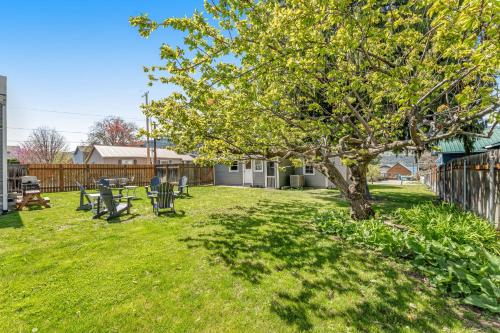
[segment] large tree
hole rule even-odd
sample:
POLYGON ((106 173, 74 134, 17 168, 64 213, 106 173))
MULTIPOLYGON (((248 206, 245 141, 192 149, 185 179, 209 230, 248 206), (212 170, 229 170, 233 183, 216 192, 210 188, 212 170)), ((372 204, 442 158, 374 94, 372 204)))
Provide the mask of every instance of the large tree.
POLYGON ((45 164, 60 163, 64 162, 64 153, 67 149, 66 139, 54 129, 46 127, 38 127, 40 128, 34 129, 26 141, 20 147, 16 152, 16 158, 22 163, 41 163, 45 164))
POLYGON ((160 132, 171 138, 178 147, 187 151, 198 149, 201 159, 226 161, 253 156, 268 158, 290 158, 312 163, 333 182, 350 202, 353 218, 364 219, 374 214, 366 195, 366 175, 368 164, 382 152, 407 149, 421 152, 437 141, 469 133, 487 115, 496 126, 499 100, 495 79, 499 72, 499 2, 483 0, 362 1, 342 0, 220 0, 205 2, 205 13, 195 12, 192 17, 177 18, 155 21, 144 15, 131 18, 130 22, 146 37, 159 27, 185 31, 184 45, 179 46, 163 44, 159 50, 163 64, 145 68, 151 83, 158 82, 176 85, 179 89, 166 98, 152 102, 144 111, 158 119, 160 132), (343 178, 332 159, 339 156, 352 174, 350 181, 343 178))
POLYGON ((138 127, 132 122, 128 122, 119 117, 108 117, 95 123, 90 129, 87 140, 87 143, 91 145, 112 145, 135 146, 142 144, 137 138, 138 127))

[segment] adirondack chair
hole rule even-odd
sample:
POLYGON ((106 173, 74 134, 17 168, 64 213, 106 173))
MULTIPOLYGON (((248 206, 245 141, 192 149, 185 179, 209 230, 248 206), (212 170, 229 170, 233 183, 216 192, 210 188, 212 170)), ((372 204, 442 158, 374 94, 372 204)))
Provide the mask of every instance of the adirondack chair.
POLYGON ((109 215, 107 219, 108 220, 119 216, 126 211, 127 214, 130 214, 131 203, 132 197, 120 197, 123 199, 127 199, 127 203, 120 203, 119 199, 116 199, 111 189, 105 186, 101 186, 100 191, 100 199, 103 203, 109 215))
POLYGON ((157 188, 157 192, 150 195, 150 197, 153 208, 155 215, 159 216, 161 209, 170 209, 171 212, 175 213, 174 202, 173 185, 168 183, 161 183, 157 188))
POLYGON ((78 182, 76 182, 77 186, 79 187, 80 193, 80 204, 77 210, 93 210, 96 204, 96 202, 99 196, 99 193, 88 193, 83 185, 78 182))
POLYGON ((185 195, 189 195, 188 190, 189 189, 188 180, 187 176, 182 176, 180 180, 178 186, 178 191, 174 192, 174 196, 177 197, 183 196, 185 195))
POLYGON ((157 191, 159 184, 160 186, 161 181, 159 177, 155 176, 156 177, 151 178, 150 184, 149 186, 145 186, 146 193, 149 198, 153 193, 157 191))

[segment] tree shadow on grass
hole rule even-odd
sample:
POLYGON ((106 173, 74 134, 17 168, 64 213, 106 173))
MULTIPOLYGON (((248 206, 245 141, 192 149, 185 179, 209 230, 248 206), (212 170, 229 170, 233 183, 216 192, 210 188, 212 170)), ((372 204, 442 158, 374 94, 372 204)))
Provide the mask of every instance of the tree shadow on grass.
POLYGON ((287 288, 279 282, 269 296, 270 311, 288 325, 300 330, 312 330, 317 320, 339 320, 356 331, 379 330, 397 333, 407 326, 426 332, 440 332, 446 327, 452 327, 458 319, 458 314, 448 306, 447 301, 433 290, 425 287, 407 271, 393 261, 372 253, 357 249, 344 243, 327 238, 316 231, 310 222, 313 216, 328 205, 316 204, 312 206, 298 200, 281 203, 261 201, 254 208, 234 207, 232 211, 224 214, 214 214, 207 220, 198 222, 194 225, 200 232, 196 235, 181 239, 191 247, 202 247, 208 250, 213 264, 224 264, 235 275, 259 286, 264 279, 285 275, 288 282, 292 279, 294 288, 287 288), (424 303, 420 308, 414 308, 415 299, 424 303))
POLYGON ((0 215, 0 229, 5 228, 20 228, 24 226, 22 219, 18 211, 14 211, 8 213, 4 215, 0 215))

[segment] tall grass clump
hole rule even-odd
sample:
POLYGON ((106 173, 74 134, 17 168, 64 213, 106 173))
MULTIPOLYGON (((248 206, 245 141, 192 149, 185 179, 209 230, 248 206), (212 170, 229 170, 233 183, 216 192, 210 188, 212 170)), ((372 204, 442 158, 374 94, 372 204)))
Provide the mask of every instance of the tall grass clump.
POLYGON ((464 244, 475 245, 479 244, 498 255, 499 253, 499 247, 496 230, 484 219, 478 217, 472 213, 463 211, 459 207, 444 203, 436 205, 430 202, 414 206, 409 209, 398 209, 394 215, 395 220, 399 224, 405 225, 411 228, 414 232, 424 236, 428 239, 440 240, 446 237, 459 244, 464 244))
POLYGON ((463 302, 495 313, 500 313, 500 267, 499 246, 495 229, 484 220, 446 204, 438 205, 427 203, 407 209, 398 209, 390 218, 391 224, 384 223, 384 218, 361 221, 352 221, 347 211, 340 210, 319 214, 314 221, 319 231, 325 234, 335 235, 355 244, 363 245, 380 251, 384 254, 409 259, 417 270, 429 277, 431 285, 455 297, 461 298, 463 302), (397 229, 394 222, 400 225, 397 229))

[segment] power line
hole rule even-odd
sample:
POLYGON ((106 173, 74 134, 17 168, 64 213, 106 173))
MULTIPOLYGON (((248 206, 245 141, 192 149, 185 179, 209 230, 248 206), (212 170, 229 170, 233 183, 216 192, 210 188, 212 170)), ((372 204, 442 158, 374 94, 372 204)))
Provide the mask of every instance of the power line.
MULTIPOLYGON (((9 139, 6 141, 10 142, 25 143, 26 143, 31 141, 25 140, 15 140, 9 139)), ((67 143, 76 144, 80 144, 83 142, 81 141, 77 141, 79 142, 73 141, 64 141, 67 143)))
MULTIPOLYGON (((60 114, 77 115, 84 116, 97 117, 101 117, 114 116, 112 115, 96 114, 88 113, 84 113, 72 112, 55 110, 43 109, 34 108, 22 107, 10 107, 10 109, 27 110, 31 112, 40 112, 53 113, 60 114)), ((144 120, 140 118, 128 117, 122 117, 120 118, 131 120, 142 121, 144 120)))
MULTIPOLYGON (((59 130, 55 130, 58 132, 65 133, 82 134, 88 134, 88 132, 71 131, 59 130)), ((7 127, 8 129, 19 130, 24 130, 28 131, 37 130, 34 128, 30 128, 12 127, 7 127)))

